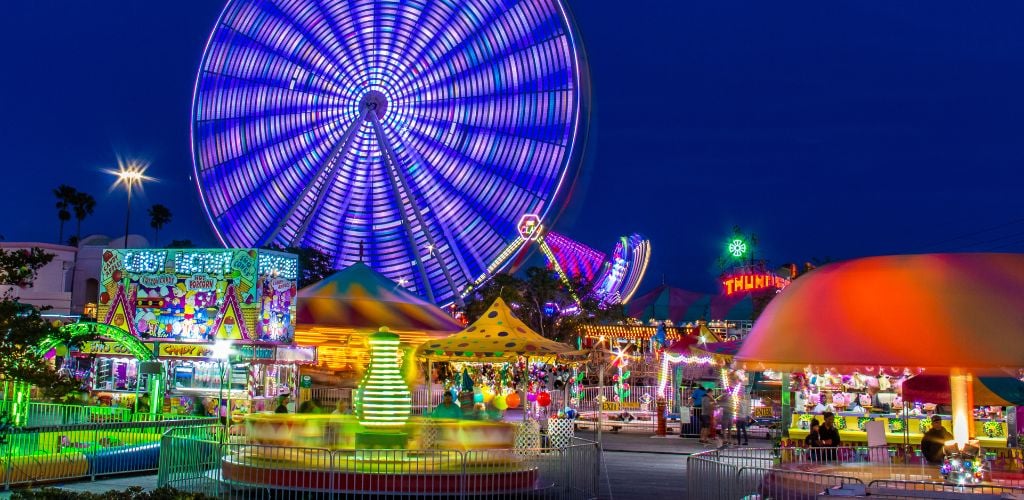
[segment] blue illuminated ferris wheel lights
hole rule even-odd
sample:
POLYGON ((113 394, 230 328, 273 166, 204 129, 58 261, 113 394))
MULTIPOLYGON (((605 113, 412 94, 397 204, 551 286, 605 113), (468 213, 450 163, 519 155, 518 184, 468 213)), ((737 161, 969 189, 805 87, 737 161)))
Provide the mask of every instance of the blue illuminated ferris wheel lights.
POLYGON ((197 184, 211 223, 222 242, 228 246, 305 245, 325 249, 341 267, 359 260, 358 247, 365 246, 365 262, 392 277, 408 276, 409 288, 442 303, 457 299, 455 292, 480 275, 492 273, 497 258, 517 239, 516 218, 525 211, 548 215, 575 165, 575 145, 585 110, 585 80, 570 18, 559 0, 412 2, 393 0, 231 0, 209 39, 197 79, 193 109, 193 147, 197 184))

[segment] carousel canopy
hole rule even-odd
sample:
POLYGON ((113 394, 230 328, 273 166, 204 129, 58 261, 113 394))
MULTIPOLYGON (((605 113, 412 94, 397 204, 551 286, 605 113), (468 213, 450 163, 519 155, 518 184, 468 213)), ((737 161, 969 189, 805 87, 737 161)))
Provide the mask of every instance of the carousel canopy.
POLYGON ((753 300, 749 294, 739 294, 732 296, 699 293, 662 285, 652 291, 631 301, 627 307, 627 315, 645 322, 652 320, 670 320, 677 325, 702 320, 751 320, 753 313, 753 300))
POLYGON ((382 326, 387 326, 392 331, 442 332, 447 333, 458 331, 461 327, 454 319, 436 306, 425 301, 362 263, 356 263, 298 292, 297 319, 300 329, 312 327, 373 331, 382 326))
POLYGON ((435 360, 448 361, 504 361, 522 356, 535 357, 551 357, 572 351, 571 347, 543 337, 535 332, 514 316, 504 301, 499 297, 481 317, 460 332, 441 339, 426 342, 416 351, 419 356, 435 360))
MULTIPOLYGON (((1009 377, 974 377, 973 392, 973 398, 975 405, 991 406, 1015 406, 1024 405, 1024 383, 1017 379, 1009 377)), ((944 404, 951 404, 950 378, 944 376, 934 375, 919 375, 902 382, 902 395, 904 402, 911 404, 918 402, 926 402, 944 404)))
POLYGON ((854 371, 874 371, 877 367, 923 369, 932 374, 946 375, 953 366, 980 374, 1004 375, 1024 365, 1024 254, 930 254, 865 258, 824 266, 794 281, 769 304, 748 335, 735 360, 750 369, 800 370, 806 366, 854 371))

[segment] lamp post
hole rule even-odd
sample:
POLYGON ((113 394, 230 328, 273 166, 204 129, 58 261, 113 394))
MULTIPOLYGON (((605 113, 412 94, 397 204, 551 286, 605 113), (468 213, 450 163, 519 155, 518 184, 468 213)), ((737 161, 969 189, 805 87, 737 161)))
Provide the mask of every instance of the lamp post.
POLYGON ((117 170, 108 170, 107 172, 116 176, 117 179, 114 185, 115 189, 118 185, 124 185, 127 191, 127 201, 125 227, 125 231, 124 248, 127 248, 129 229, 131 201, 133 188, 137 185, 141 188, 143 181, 150 181, 154 179, 145 175, 146 166, 138 163, 129 163, 126 165, 119 165, 117 170))
POLYGON ((230 418, 226 418, 230 416, 230 386, 228 390, 228 396, 227 407, 225 407, 224 393, 226 364, 229 360, 232 348, 231 342, 223 340, 219 340, 213 345, 211 357, 217 360, 219 367, 220 380, 219 389, 219 396, 217 410, 218 416, 224 419, 223 423, 224 427, 224 439, 227 439, 229 428, 230 418))

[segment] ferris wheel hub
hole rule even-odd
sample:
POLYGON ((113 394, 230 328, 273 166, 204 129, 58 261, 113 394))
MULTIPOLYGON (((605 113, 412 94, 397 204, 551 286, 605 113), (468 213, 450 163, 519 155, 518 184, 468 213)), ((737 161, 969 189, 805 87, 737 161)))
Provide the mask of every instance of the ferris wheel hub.
POLYGON ((360 103, 361 111, 374 112, 379 120, 383 118, 387 108, 387 98, 382 92, 375 90, 371 90, 364 95, 360 103))

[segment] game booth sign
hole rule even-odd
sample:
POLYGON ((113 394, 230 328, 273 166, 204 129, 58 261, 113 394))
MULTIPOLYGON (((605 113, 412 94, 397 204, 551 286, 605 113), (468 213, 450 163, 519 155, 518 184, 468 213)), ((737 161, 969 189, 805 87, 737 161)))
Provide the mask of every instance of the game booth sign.
MULTIPOLYGON (((116 327, 152 344, 153 351, 165 364, 172 394, 192 397, 171 397, 171 403, 180 402, 183 411, 192 411, 195 404, 214 406, 222 385, 228 389, 229 398, 238 402, 272 399, 280 394, 294 392, 300 363, 315 363, 315 357, 292 345, 295 327, 298 261, 295 255, 259 249, 108 249, 103 252, 97 321, 116 327), (232 362, 226 374, 222 359, 213 359, 216 343, 231 343, 232 362)), ((90 379, 93 390, 110 392, 111 399, 125 398, 145 383, 134 359, 118 355, 114 346, 105 354, 105 344, 96 352, 81 352, 75 368, 90 379)))

